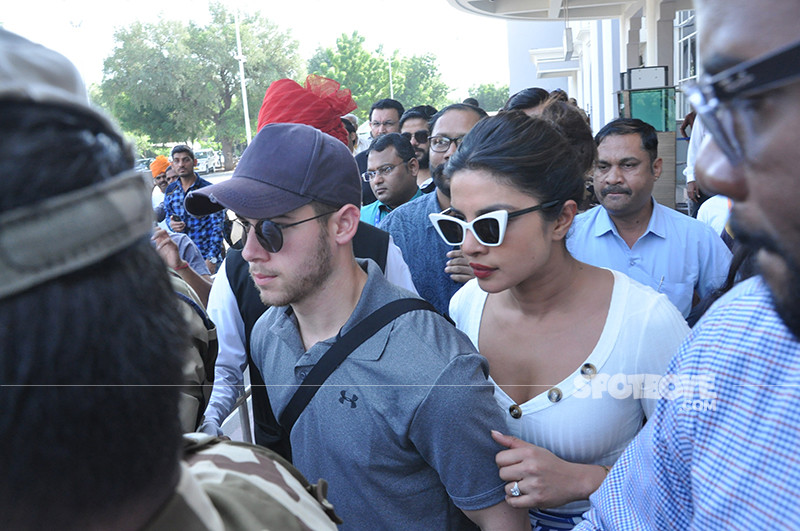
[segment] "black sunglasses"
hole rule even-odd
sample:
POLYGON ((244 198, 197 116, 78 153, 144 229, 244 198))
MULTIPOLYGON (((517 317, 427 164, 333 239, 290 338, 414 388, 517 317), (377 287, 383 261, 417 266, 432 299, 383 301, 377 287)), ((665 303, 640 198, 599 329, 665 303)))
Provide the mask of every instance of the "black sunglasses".
POLYGON ((282 230, 291 227, 332 214, 336 211, 331 211, 309 218, 296 222, 288 224, 279 224, 267 219, 259 220, 253 225, 246 220, 237 217, 236 222, 241 225, 243 232, 241 242, 243 248, 246 244, 248 235, 251 227, 255 227, 256 238, 261 246, 270 253, 276 253, 280 251, 283 245, 283 235, 282 230))
POLYGON ((422 144, 426 143, 428 140, 428 136, 429 134, 427 130, 419 130, 413 133, 409 132, 404 132, 400 134, 408 140, 411 141, 412 137, 416 140, 417 143, 422 144))

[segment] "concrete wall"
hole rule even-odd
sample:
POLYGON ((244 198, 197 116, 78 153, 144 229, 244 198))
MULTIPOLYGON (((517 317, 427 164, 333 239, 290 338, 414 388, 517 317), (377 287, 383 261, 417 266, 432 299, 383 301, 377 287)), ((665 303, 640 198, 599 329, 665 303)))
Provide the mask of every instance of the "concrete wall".
POLYGON ((573 57, 581 63, 579 73, 573 77, 537 78, 536 65, 531 61, 530 50, 556 48, 563 46, 564 23, 560 21, 536 22, 508 21, 510 89, 512 94, 524 88, 536 86, 551 90, 558 88, 566 90, 591 117, 594 132, 618 115, 615 92, 619 90, 620 58, 620 20, 606 20, 571 22, 575 49, 573 57))
POLYGON ((567 77, 541 79, 537 78, 536 67, 530 57, 530 50, 562 46, 563 40, 564 23, 560 21, 511 21, 507 22, 509 71, 510 75, 509 87, 511 95, 527 87, 540 87, 550 91, 560 88, 568 92, 569 86, 567 77))

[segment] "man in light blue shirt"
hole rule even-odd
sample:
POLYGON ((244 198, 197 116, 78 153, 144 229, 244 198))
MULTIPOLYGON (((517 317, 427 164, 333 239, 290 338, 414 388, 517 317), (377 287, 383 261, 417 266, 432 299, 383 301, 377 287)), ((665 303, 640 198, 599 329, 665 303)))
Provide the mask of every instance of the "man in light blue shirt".
POLYGON ((607 529, 618 531, 665 530, 800 529, 800 461, 796 452, 800 441, 800 222, 797 147, 800 142, 800 42, 797 31, 800 3, 781 0, 696 0, 697 46, 704 74, 684 90, 711 134, 698 153, 696 172, 703 189, 732 198, 731 224, 738 240, 753 252, 761 276, 745 281, 715 303, 694 328, 667 369, 666 397, 615 465, 599 490, 591 497, 592 509, 575 531, 607 529), (769 28, 753 33, 752 28, 769 28))
POLYGON ((598 148, 598 162, 594 177, 594 190, 601 205, 577 216, 567 241, 568 248, 577 259, 590 264, 623 272, 639 282, 667 295, 686 318, 690 314, 695 294, 703 298, 722 284, 729 269, 731 254, 720 237, 705 224, 656 202, 652 195, 653 186, 661 173, 662 161, 657 155, 658 140, 655 129, 641 120, 620 118, 607 124, 595 137, 598 148))
POLYGON ((419 161, 415 158, 416 153, 409 140, 398 133, 388 133, 375 139, 369 149, 368 154, 367 171, 362 173, 362 179, 369 184, 378 201, 366 205, 361 209, 360 220, 376 227, 390 211, 407 202, 420 197, 423 193, 417 184, 417 175, 419 171, 419 161))

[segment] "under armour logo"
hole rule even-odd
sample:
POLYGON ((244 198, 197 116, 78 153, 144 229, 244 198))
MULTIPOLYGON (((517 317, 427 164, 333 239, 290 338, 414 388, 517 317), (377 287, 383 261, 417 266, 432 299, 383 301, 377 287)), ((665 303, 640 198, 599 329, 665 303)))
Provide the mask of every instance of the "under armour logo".
POLYGON ((349 402, 351 409, 357 407, 356 403, 359 397, 353 393, 352 398, 347 396, 345 390, 342 390, 340 398, 338 399, 341 404, 345 404, 345 401, 349 402))

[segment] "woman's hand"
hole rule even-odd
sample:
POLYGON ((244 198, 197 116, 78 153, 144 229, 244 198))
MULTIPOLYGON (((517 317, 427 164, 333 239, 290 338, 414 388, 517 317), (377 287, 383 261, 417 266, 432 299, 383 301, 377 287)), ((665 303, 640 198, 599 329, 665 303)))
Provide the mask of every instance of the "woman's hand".
POLYGON ((513 507, 539 508, 541 509, 557 507, 573 501, 587 499, 600 485, 605 478, 606 472, 601 466, 573 463, 560 459, 548 450, 493 430, 491 435, 495 441, 509 449, 498 452, 496 459, 500 477, 507 482, 506 491, 506 501, 513 507), (519 493, 518 497, 513 495, 515 483, 519 493))

